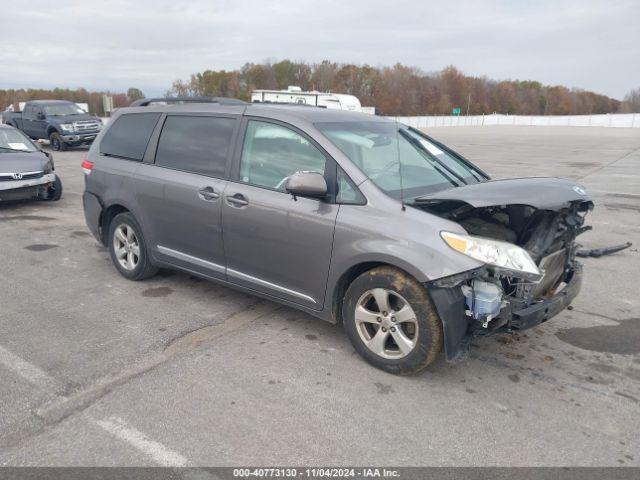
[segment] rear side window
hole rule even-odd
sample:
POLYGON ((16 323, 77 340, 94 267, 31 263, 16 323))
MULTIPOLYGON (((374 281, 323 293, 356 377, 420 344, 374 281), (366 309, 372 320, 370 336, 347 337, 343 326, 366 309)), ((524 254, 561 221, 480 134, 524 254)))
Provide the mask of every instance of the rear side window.
POLYGON ((160 113, 142 113, 138 114, 124 114, 115 120, 115 123, 109 128, 101 142, 100 147, 100 153, 105 155, 114 156, 137 161, 142 160, 151 135, 156 124, 160 116, 160 113))
POLYGON ((158 144, 155 161, 156 165, 214 177, 223 177, 225 173, 226 162, 230 147, 236 119, 229 118, 176 116, 168 116, 163 127, 158 144))

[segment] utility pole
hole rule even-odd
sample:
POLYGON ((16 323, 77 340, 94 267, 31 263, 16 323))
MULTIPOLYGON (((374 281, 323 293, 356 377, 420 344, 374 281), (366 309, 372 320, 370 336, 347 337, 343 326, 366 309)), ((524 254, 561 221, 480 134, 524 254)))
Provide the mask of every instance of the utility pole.
POLYGON ((468 99, 467 111, 466 115, 467 117, 469 116, 470 106, 471 95, 469 92, 468 99))

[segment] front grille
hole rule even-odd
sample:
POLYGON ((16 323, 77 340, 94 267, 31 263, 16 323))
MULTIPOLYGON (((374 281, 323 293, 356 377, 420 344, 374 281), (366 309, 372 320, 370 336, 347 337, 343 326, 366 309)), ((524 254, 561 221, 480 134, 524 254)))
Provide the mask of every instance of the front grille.
POLYGON ((74 126, 76 130, 76 132, 95 131, 100 129, 100 125, 98 122, 94 121, 78 121, 73 123, 74 126))
POLYGON ((21 178, 14 178, 15 173, 0 173, 0 182, 5 181, 10 181, 27 180, 40 178, 44 175, 44 171, 32 171, 30 172, 20 172, 21 178))

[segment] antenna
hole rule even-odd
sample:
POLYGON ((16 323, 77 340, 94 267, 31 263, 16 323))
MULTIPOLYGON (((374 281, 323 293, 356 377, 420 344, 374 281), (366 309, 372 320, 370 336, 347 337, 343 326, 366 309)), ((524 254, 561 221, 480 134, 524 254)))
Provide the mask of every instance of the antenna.
POLYGON ((399 127, 397 117, 395 119, 396 128, 395 132, 396 136, 397 155, 399 167, 400 187, 400 198, 402 207, 402 211, 406 211, 406 207, 404 201, 403 173, 402 170, 402 162, 400 157, 399 134, 399 127))

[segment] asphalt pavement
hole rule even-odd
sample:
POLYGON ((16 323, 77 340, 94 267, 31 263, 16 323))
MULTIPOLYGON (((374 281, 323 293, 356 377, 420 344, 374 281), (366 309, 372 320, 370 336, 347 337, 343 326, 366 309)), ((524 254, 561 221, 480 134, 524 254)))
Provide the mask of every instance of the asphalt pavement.
POLYGON ((517 336, 501 336, 474 341, 469 358, 456 366, 440 360, 418 376, 398 377, 374 369, 358 357, 340 326, 327 324, 295 310, 180 273, 166 271, 145 282, 128 282, 116 272, 105 249, 87 232, 82 211, 83 178, 80 166, 85 150, 55 153, 55 164, 65 185, 62 201, 0 205, 0 465, 111 466, 352 465, 539 465, 640 466, 640 302, 638 275, 640 271, 640 133, 637 129, 540 127, 459 127, 431 129, 428 133, 463 153, 494 177, 564 176, 585 185, 598 206, 588 219, 594 230, 580 238, 586 248, 634 242, 632 249, 600 259, 586 258, 583 290, 572 307, 547 323, 517 336))

